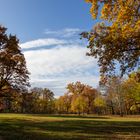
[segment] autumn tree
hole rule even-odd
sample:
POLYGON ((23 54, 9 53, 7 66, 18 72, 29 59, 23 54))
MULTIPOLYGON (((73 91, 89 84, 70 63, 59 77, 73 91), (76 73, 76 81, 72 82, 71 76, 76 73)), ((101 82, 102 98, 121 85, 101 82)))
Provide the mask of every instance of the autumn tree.
POLYGON ((78 113, 86 113, 90 114, 88 113, 92 112, 93 107, 93 103, 96 95, 97 94, 97 90, 88 85, 86 85, 80 82, 75 82, 77 83, 72 83, 68 84, 67 88, 68 90, 68 94, 72 95, 72 100, 71 107, 72 105, 72 110, 78 113))
POLYGON ((98 91, 97 90, 88 85, 85 85, 82 95, 84 98, 86 102, 86 107, 87 105, 86 109, 86 113, 88 114, 92 112, 93 110, 93 103, 95 99, 96 95, 97 97, 98 91))
POLYGON ((21 51, 20 47, 19 46, 19 41, 16 36, 11 35, 7 35, 6 32, 6 28, 0 26, 0 96, 4 96, 7 95, 3 93, 9 93, 9 90, 15 89, 20 90, 24 90, 28 85, 29 87, 29 73, 26 66, 26 62, 24 56, 21 51))
POLYGON ((140 59, 140 1, 138 0, 84 0, 92 5, 91 6, 90 12, 93 18, 95 19, 99 19, 99 16, 102 20, 103 21, 94 26, 92 30, 89 32, 85 32, 81 33, 82 37, 87 38, 89 43, 87 47, 91 50, 87 53, 87 54, 96 58, 98 58, 98 63, 100 67, 100 72, 102 77, 107 77, 111 75, 114 75, 115 71, 115 70, 119 65, 121 77, 125 73, 127 73, 133 70, 135 69, 133 68, 139 67, 140 59))
POLYGON ((64 98, 65 97, 61 96, 59 98, 55 100, 55 106, 56 112, 62 114, 60 113, 65 113, 67 111, 65 109, 64 98))
POLYGON ((42 101, 45 114, 46 113, 50 113, 54 112, 54 94, 50 89, 46 88, 44 88, 42 94, 42 101))
POLYGON ((15 92, 14 90, 10 96, 10 100, 11 104, 10 112, 13 112, 18 113, 22 111, 22 105, 21 107, 22 103, 22 99, 23 101, 22 97, 22 93, 18 92, 20 91, 15 90, 15 92))
POLYGON ((67 93, 65 93, 63 97, 64 104, 65 110, 66 114, 67 113, 71 112, 71 107, 72 95, 70 95, 67 93))
MULTIPOLYGON (((54 112, 54 94, 50 89, 46 88, 36 88, 36 87, 32 89, 31 90, 30 94, 28 94, 28 100, 30 100, 30 104, 32 107, 32 111, 36 113, 50 113, 54 112)), ((28 104, 28 101, 27 102, 28 104)))
POLYGON ((122 79, 118 76, 113 76, 115 77, 110 77, 106 83, 106 98, 108 107, 110 107, 112 112, 112 114, 120 114, 122 117, 124 113, 124 92, 122 87, 123 79, 122 79))
POLYGON ((85 85, 78 81, 75 83, 69 83, 66 88, 67 88, 68 92, 74 95, 78 95, 82 93, 85 87, 85 85))
POLYGON ((101 96, 97 96, 94 101, 95 110, 96 110, 98 114, 105 114, 106 103, 104 98, 100 95, 101 96))
POLYGON ((55 106, 58 113, 70 113, 71 111, 71 105, 72 99, 72 95, 70 95, 66 93, 62 96, 60 96, 57 100, 56 98, 55 106))
POLYGON ((76 96, 78 97, 74 97, 72 100, 72 101, 71 105, 72 103, 71 107, 72 111, 78 113, 80 115, 82 112, 84 114, 85 111, 86 113, 87 103, 84 97, 82 96, 76 96))
POLYGON ((126 114, 136 113, 136 112, 140 113, 140 83, 137 79, 137 78, 139 71, 138 72, 134 72, 129 75, 128 79, 126 79, 123 83, 123 87, 125 95, 125 104, 126 114))

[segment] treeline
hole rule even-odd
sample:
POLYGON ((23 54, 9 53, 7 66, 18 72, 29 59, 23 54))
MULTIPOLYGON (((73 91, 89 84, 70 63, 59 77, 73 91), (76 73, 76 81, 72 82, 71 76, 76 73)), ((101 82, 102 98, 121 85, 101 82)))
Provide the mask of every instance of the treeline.
POLYGON ((0 112, 7 112, 24 113, 54 113, 54 93, 48 89, 46 88, 34 88, 29 91, 23 91, 25 92, 17 91, 12 91, 8 94, 6 94, 6 96, 0 98, 0 112))
POLYGON ((108 80, 104 85, 102 84, 101 83, 99 88, 95 89, 88 85, 82 84, 81 82, 71 83, 67 85, 67 93, 66 93, 62 96, 56 99, 54 96, 54 93, 50 90, 46 88, 34 88, 29 91, 20 92, 15 90, 10 92, 6 94, 8 96, 2 97, 0 99, 0 111, 3 112, 29 113, 42 113, 55 114, 53 113, 62 114, 102 114, 123 115, 140 114, 140 81, 138 80, 139 72, 135 73, 133 73, 125 80, 118 77, 113 77, 109 79, 108 80))
POLYGON ((69 84, 67 87, 68 91, 67 93, 60 97, 56 100, 56 104, 57 112, 60 113, 65 113, 90 114, 90 113, 97 114, 104 114, 119 115, 124 116, 122 115, 140 114, 140 82, 139 80, 140 72, 136 72, 129 75, 130 76, 126 79, 120 79, 122 78, 116 76, 109 78, 108 79, 105 83, 101 83, 99 88, 95 89, 87 85, 85 85, 79 82, 69 84))

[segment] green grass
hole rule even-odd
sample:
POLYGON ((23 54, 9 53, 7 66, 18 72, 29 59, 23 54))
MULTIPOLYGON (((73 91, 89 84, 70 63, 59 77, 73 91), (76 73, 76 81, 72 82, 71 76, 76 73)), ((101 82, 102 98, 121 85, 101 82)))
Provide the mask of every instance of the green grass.
POLYGON ((111 116, 101 117, 92 115, 87 117, 69 116, 44 115, 12 114, 0 114, 0 140, 113 140, 117 139, 120 140, 139 140, 140 138, 140 118, 136 117, 109 117, 111 116))

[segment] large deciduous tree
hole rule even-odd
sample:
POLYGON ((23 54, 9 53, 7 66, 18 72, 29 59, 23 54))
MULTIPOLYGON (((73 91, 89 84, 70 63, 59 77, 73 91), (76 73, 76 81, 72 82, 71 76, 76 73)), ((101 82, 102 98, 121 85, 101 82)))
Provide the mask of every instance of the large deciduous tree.
POLYGON ((67 88, 68 90, 68 94, 72 95, 72 100, 71 107, 72 105, 72 110, 78 112, 78 113, 82 113, 85 112, 89 114, 91 111, 92 113, 93 106, 93 102, 97 94, 97 90, 88 85, 83 84, 80 82, 75 82, 77 83, 72 83, 68 84, 67 88))
POLYGON ((16 36, 11 35, 7 35, 6 32, 6 28, 0 26, 0 96, 5 96, 6 94, 4 93, 8 92, 13 89, 23 90, 24 89, 28 86, 29 86, 29 73, 26 67, 26 62, 24 56, 21 51, 20 47, 19 46, 19 41, 16 36))
POLYGON ((140 61, 140 0, 85 0, 86 2, 91 3, 91 7, 90 12, 92 16, 94 19, 98 19, 100 15, 100 18, 104 21, 100 23, 99 23, 89 32, 85 32, 81 33, 82 37, 87 38, 89 43, 87 47, 91 50, 88 53, 88 55, 98 58, 98 63, 100 67, 100 69, 101 75, 106 76, 114 75, 115 70, 119 63, 121 75, 122 77, 124 73, 128 73, 132 70, 134 70, 134 68, 139 67, 140 61))

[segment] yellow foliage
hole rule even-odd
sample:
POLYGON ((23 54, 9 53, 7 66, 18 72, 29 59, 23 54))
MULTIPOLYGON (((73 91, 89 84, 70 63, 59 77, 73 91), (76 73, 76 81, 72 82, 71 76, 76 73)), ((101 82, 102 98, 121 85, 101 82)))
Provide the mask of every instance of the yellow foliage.
POLYGON ((127 38, 129 33, 129 36, 132 33, 137 31, 135 30, 140 30, 140 15, 138 14, 138 10, 140 3, 140 1, 138 0, 126 0, 128 1, 120 0, 109 0, 106 2, 103 1, 105 0, 85 0, 86 2, 91 3, 90 13, 94 19, 97 18, 99 8, 97 7, 101 6, 101 1, 103 4, 101 12, 101 17, 103 20, 107 20, 112 22, 112 25, 110 29, 110 32, 114 31, 118 31, 118 28, 122 28, 121 29, 122 34, 121 32, 123 38, 127 38))
POLYGON ((92 0, 84 0, 88 3, 92 2, 92 0))
POLYGON ((98 56, 99 60, 98 63, 100 67, 100 73, 105 76, 105 75, 108 76, 112 74, 114 75, 115 70, 116 62, 120 64, 120 72, 122 77, 127 71, 128 73, 132 70, 139 65, 140 47, 140 0, 84 0, 87 2, 91 4, 90 12, 93 19, 96 19, 100 17, 102 20, 101 22, 94 26, 93 30, 89 32, 82 34, 83 37, 88 39, 89 43, 87 47, 90 49, 90 52, 86 53, 90 56, 94 56, 96 59, 98 56))

